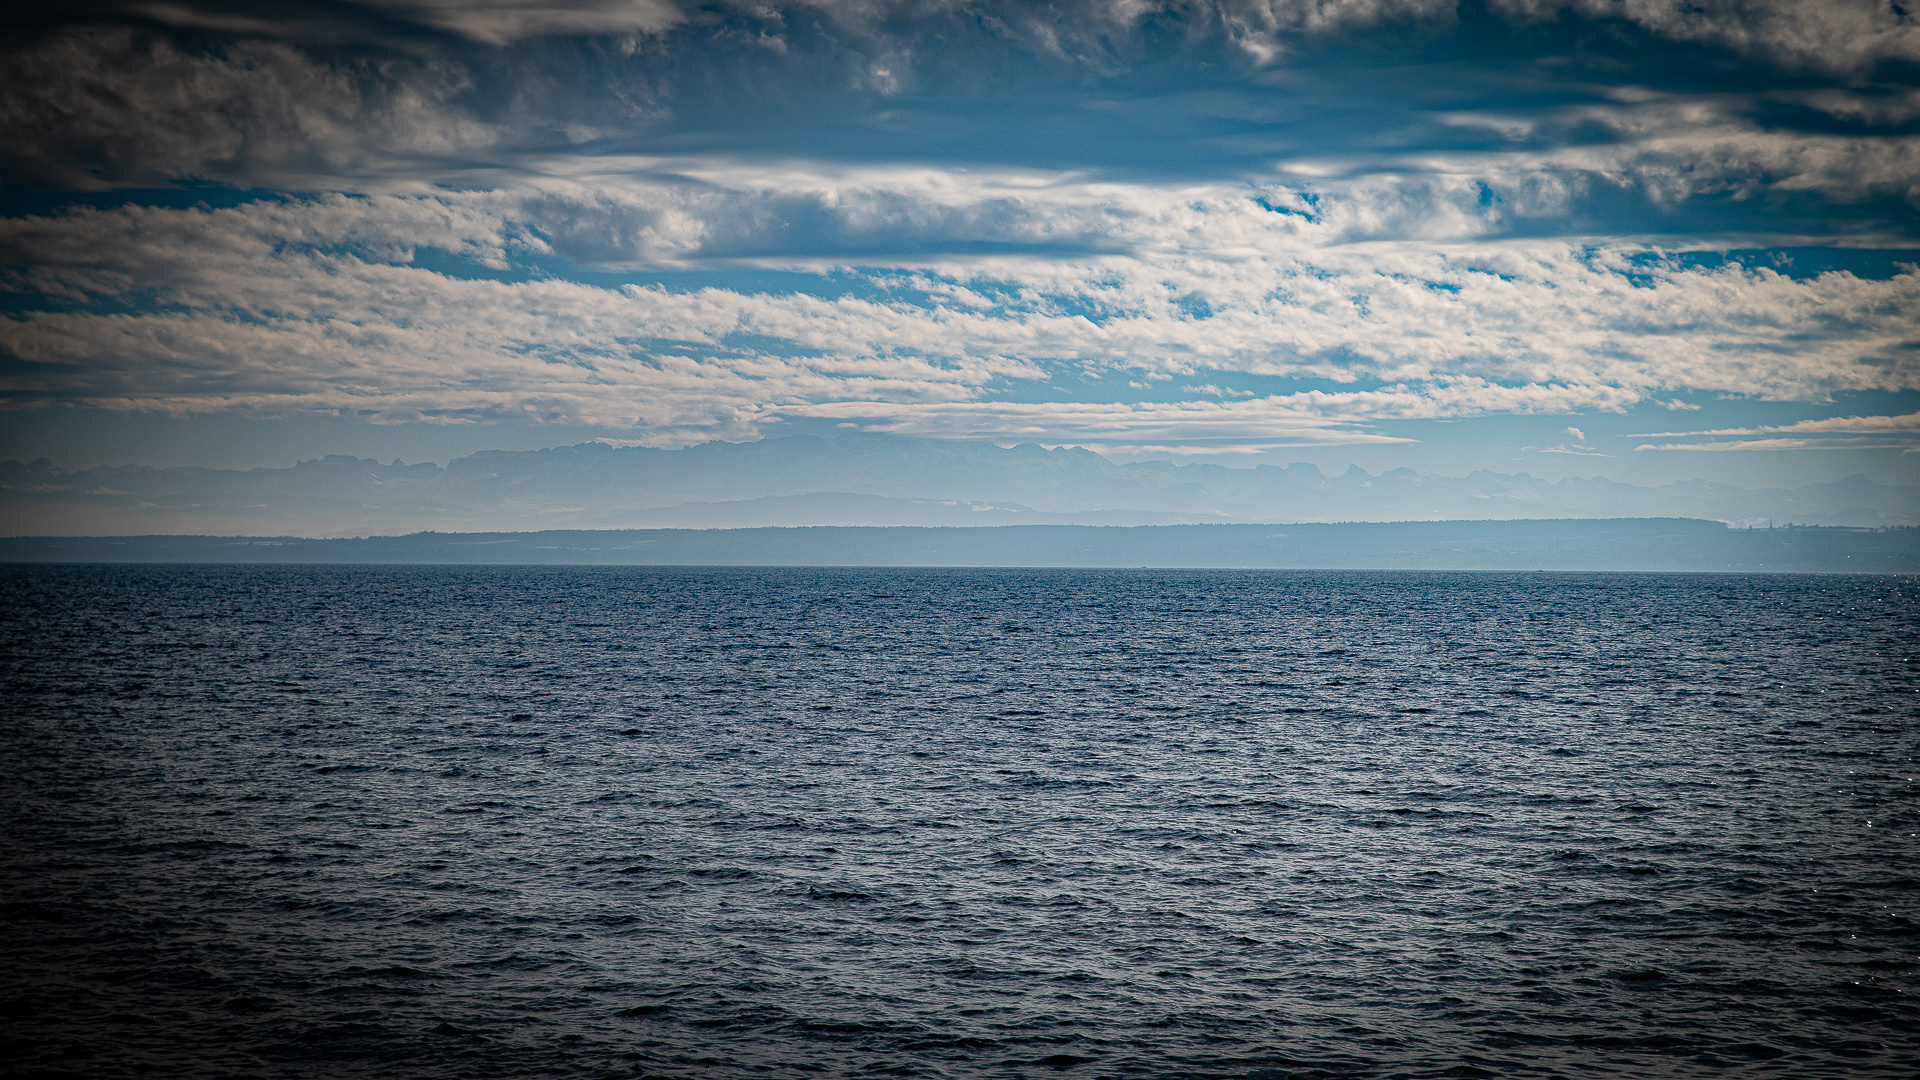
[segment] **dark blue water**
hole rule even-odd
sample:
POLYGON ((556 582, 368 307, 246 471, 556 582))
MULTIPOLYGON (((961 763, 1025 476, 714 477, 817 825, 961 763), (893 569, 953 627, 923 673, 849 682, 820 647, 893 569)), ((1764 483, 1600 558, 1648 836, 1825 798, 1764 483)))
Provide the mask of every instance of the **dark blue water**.
POLYGON ((0 1068, 13 1077, 941 1077, 1912 1076, 1920 1073, 1920 579, 1888 577, 1232 572, 113 567, 0 569, 4 881, 0 881, 0 1068))

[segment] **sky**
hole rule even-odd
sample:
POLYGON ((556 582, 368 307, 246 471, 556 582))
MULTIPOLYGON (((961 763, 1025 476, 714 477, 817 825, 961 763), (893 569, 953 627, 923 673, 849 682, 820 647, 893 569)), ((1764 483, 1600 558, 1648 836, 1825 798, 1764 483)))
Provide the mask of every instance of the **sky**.
POLYGON ((1920 15, 1906 0, 1133 0, 849 2, 410 0, 275 3, 73 0, 12 6, 0 61, 0 456, 61 464, 280 465, 330 452, 414 461, 599 440, 667 447, 849 430, 1084 446, 1112 457, 1606 477, 1644 484, 1699 477, 1763 487, 1819 482, 1861 471, 1883 483, 1920 483, 1920 15))

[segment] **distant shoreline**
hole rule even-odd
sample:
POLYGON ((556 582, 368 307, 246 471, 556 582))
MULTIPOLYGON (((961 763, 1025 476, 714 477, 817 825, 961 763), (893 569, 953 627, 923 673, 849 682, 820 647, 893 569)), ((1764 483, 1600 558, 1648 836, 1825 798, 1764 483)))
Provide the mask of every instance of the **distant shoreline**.
POLYGON ((1627 518, 1229 525, 804 526, 721 529, 631 529, 409 534, 352 538, 181 535, 0 537, 0 563, 67 563, 988 567, 1575 570, 1920 573, 1920 527, 1789 526, 1775 529, 1733 529, 1721 522, 1681 518, 1627 518))

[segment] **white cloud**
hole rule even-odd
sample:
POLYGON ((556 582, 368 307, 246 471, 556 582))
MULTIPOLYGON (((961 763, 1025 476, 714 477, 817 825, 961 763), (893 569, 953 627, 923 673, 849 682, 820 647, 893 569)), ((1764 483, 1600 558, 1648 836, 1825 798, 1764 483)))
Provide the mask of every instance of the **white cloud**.
MULTIPOLYGON (((1398 443, 1411 440, 1359 430, 1354 425, 1369 405, 1384 405, 1384 400, 1356 401, 1353 413, 1341 414, 1342 397, 1319 395, 1288 395, 1247 402, 1102 403, 1074 402, 1023 403, 986 401, 942 402, 832 401, 773 409, 781 416, 839 420, 866 431, 952 437, 977 437, 1058 442, 1096 440, 1108 445, 1148 440, 1245 439, 1253 437, 1294 445, 1321 444, 1398 443)), ((1406 400, 1401 406, 1414 411, 1432 407, 1428 403, 1406 400)))
POLYGON ((1768 439, 1689 443, 1645 444, 1635 447, 1636 451, 1746 452, 1751 451, 1819 450, 1868 450, 1909 449, 1909 444, 1905 442, 1871 441, 1864 440, 1772 438, 1768 439))
MULTIPOLYGON (((1890 111, 1878 95, 1830 89, 1817 93, 1675 95, 1619 86, 1611 91, 1613 101, 1504 112, 1462 110, 1440 118, 1451 125, 1484 128, 1517 145, 1544 144, 1546 148, 1472 154, 1422 154, 1417 159, 1441 174, 1481 176, 1505 188, 1572 195, 1588 183, 1634 189, 1661 203, 1674 203, 1708 194, 1748 198, 1804 192, 1843 202, 1858 202, 1880 195, 1920 197, 1920 140, 1896 130, 1845 134, 1789 129, 1755 120, 1756 107, 1813 109, 1841 119, 1858 119, 1868 110, 1890 111), (1611 136, 1603 141, 1591 138, 1596 129, 1611 136)), ((1896 98, 1903 110, 1913 105, 1903 94, 1896 98)))
POLYGON ((1212 382, 1198 385, 1183 385, 1180 389, 1186 392, 1220 398, 1252 397, 1256 395, 1251 391, 1237 390, 1229 388, 1224 388, 1212 382))
POLYGON ((1785 425, 1728 428, 1698 431, 1640 433, 1624 437, 1645 438, 1659 438, 1772 434, 1809 434, 1840 433, 1847 434, 1920 433, 1920 412, 1900 415, 1858 415, 1841 417, 1808 419, 1785 425))
POLYGON ((1911 449, 1920 442, 1920 412, 1901 415, 1855 416, 1809 419, 1789 424, 1715 429, 1702 431, 1638 433, 1627 438, 1691 438, 1703 441, 1643 445, 1634 448, 1638 451, 1690 451, 1713 452, 1739 451, 1911 449), (1767 438, 1745 438, 1728 440, 1717 437, 1771 435, 1767 438))
MULTIPOLYGON (((670 0, 357 0, 356 5, 395 19, 444 30, 486 45, 503 46, 523 39, 547 35, 620 35, 657 33, 687 21, 683 8, 670 0)), ((326 39, 343 33, 338 21, 328 21, 323 12, 293 10, 258 16, 237 11, 230 5, 181 0, 134 0, 116 6, 134 15, 166 24, 221 32, 300 39, 326 39)))
POLYGON ((685 15, 676 4, 663 0, 359 0, 367 6, 456 33, 487 44, 502 45, 528 37, 551 34, 585 35, 590 34, 656 33, 684 21, 685 15))
MULTIPOLYGON (((1196 4, 1190 6, 1213 13, 1231 40, 1259 64, 1277 61, 1292 51, 1292 41, 1303 35, 1385 23, 1418 22, 1453 17, 1456 0, 1222 0, 1215 4, 1196 4)), ((1115 9, 1144 12, 1153 8, 1143 3, 1114 4, 1115 9)))
MULTIPOLYGON (((1303 442, 1278 442, 1178 444, 1173 445, 1087 442, 1070 444, 1101 455, 1123 459, 1131 457, 1203 457, 1220 456, 1235 457, 1264 454, 1277 449, 1298 448, 1303 442)), ((1375 438, 1366 441, 1377 442, 1410 442, 1413 440, 1396 440, 1375 438)), ((1068 444, 1043 445, 1049 449, 1068 444)))
POLYGON ((1566 11, 1594 19, 1619 18, 1675 40, 1696 41, 1792 63, 1835 70, 1850 70, 1880 61, 1920 59, 1920 23, 1900 6, 1880 0, 1493 0, 1493 9, 1521 18, 1548 19, 1566 11))
MULTIPOLYGON (((950 214, 973 230, 1015 232, 1047 222, 1105 221, 1126 254, 899 259, 872 271, 839 270, 861 293, 834 298, 715 289, 603 288, 564 280, 470 281, 411 265, 417 249, 434 247, 495 268, 552 252, 571 223, 614 205, 648 237, 703 236, 727 223, 703 202, 756 195, 655 182, 601 188, 573 179, 508 190, 257 202, 226 210, 138 208, 0 220, 0 263, 16 267, 11 287, 53 295, 78 309, 29 311, 0 326, 0 343, 20 361, 2 385, 12 407, 58 404, 184 412, 348 412, 447 422, 502 415, 633 428, 651 442, 750 437, 781 417, 809 417, 884 430, 1126 442, 1373 439, 1380 420, 1621 409, 1676 389, 1804 400, 1848 390, 1908 390, 1920 382, 1920 273, 1873 281, 1838 272, 1797 280, 1760 267, 1688 268, 1630 244, 1341 244, 1339 198, 1322 197, 1318 221, 1267 210, 1288 193, 1233 185, 1122 185, 1055 176, 870 170, 848 177, 839 192, 850 221, 875 213, 950 214), (1128 373, 1145 384, 1204 371, 1330 380, 1353 391, 1152 404, 1010 402, 1074 374, 1128 373)), ((803 171, 758 181, 762 186, 816 182, 803 171)), ((1234 393, 1193 381, 1186 392, 1217 399, 1234 393)), ((621 249, 699 242, 638 238, 621 249)))

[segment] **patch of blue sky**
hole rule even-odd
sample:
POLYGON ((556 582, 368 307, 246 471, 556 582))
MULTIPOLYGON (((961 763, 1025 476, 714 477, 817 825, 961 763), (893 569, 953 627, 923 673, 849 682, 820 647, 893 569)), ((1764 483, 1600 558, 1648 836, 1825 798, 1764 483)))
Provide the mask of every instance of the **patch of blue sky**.
POLYGON ((1716 243, 1718 237, 1758 239, 1779 238, 1792 247, 1795 240, 1818 238, 1838 246, 1867 247, 1907 246, 1909 240, 1920 247, 1920 220, 1902 194, 1873 193, 1849 202, 1820 193, 1769 189, 1758 195, 1729 183, 1726 190, 1703 189, 1690 192, 1685 199, 1662 202, 1655 193, 1636 186, 1609 187, 1592 183, 1561 217, 1515 218, 1506 235, 1527 236, 1531 226, 1557 225, 1559 234, 1593 233, 1619 237, 1671 238, 1671 243, 1716 243))
MULTIPOLYGON (((1753 271, 1767 270, 1795 280, 1809 280, 1828 273, 1847 273, 1863 280, 1886 280, 1911 271, 1920 263, 1920 247, 1882 248, 1827 246, 1692 248, 1661 245, 1642 248, 1609 245, 1588 247, 1584 253, 1594 266, 1609 268, 1637 287, 1655 287, 1671 273, 1713 271, 1731 268, 1753 271)), ((1477 267, 1471 272, 1488 272, 1477 267)))
MULTIPOLYGON (((1766 269, 1797 280, 1811 279, 1827 273, 1844 272, 1865 280, 1887 280, 1920 266, 1920 247, 1880 248, 1787 246, 1770 248, 1731 248, 1723 250, 1691 250, 1666 253, 1662 257, 1675 268, 1712 270, 1730 266, 1752 269, 1766 269)), ((1652 258, 1651 253, 1635 254, 1634 259, 1652 258)))
POLYGON ((1312 191, 1297 191, 1268 185, 1262 193, 1253 197, 1252 201, 1264 210, 1284 216, 1297 216, 1309 222, 1318 222, 1320 215, 1320 194, 1312 191), (1300 205, 1287 205, 1291 202, 1300 205))

